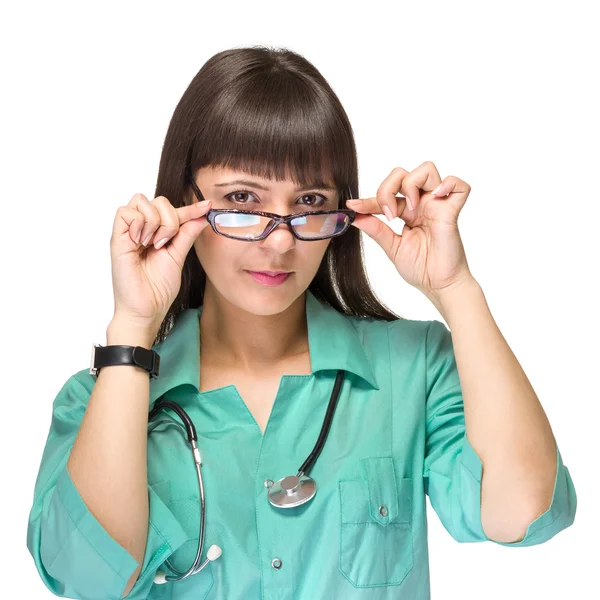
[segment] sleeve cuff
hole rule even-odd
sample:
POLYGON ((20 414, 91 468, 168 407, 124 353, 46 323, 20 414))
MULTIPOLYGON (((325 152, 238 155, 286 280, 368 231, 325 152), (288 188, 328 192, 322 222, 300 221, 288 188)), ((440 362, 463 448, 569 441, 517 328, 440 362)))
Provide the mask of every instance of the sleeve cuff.
MULTIPOLYGON (((78 578, 77 572, 85 573, 85 586, 96 590, 109 588, 107 597, 114 596, 120 598, 127 582, 139 564, 129 552, 114 540, 89 510, 74 484, 65 466, 57 481, 56 492, 74 527, 63 543, 54 563, 56 568, 64 570, 61 579, 68 581, 78 578), (89 558, 91 564, 98 564, 98 558, 111 570, 93 569, 95 575, 92 575, 86 565, 82 565, 81 560, 86 561, 86 551, 89 557, 90 548, 96 556, 89 558)), ((160 565, 179 547, 187 541, 187 535, 178 521, 157 493, 149 485, 149 529, 143 565, 135 585, 127 596, 128 599, 145 598, 153 582, 154 574, 160 565)))
POLYGON ((556 448, 557 466, 551 504, 547 510, 528 525, 525 536, 522 540, 514 542, 500 542, 487 537, 481 525, 481 494, 482 462, 465 435, 462 451, 460 458, 462 466, 472 479, 472 486, 471 491, 477 499, 470 505, 473 509, 469 519, 470 525, 485 540, 491 541, 497 544, 510 547, 529 546, 542 543, 548 540, 560 531, 573 523, 576 510, 577 500, 575 491, 569 471, 563 463, 562 457, 557 444, 556 448))
POLYGON ((72 480, 66 466, 58 478, 56 490, 65 509, 79 532, 110 567, 123 579, 127 581, 139 563, 134 559, 132 555, 113 539, 89 510, 79 493, 72 480))

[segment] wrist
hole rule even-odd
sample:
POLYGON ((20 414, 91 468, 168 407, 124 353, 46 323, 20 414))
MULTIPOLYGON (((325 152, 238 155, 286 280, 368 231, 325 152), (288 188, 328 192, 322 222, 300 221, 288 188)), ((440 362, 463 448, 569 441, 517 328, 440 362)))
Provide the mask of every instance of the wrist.
POLYGON ((149 326, 145 326, 138 323, 126 320, 113 319, 109 324, 106 331, 106 345, 119 345, 140 346, 150 350, 157 335, 158 329, 149 326))
POLYGON ((474 293, 474 290, 481 291, 481 287, 473 276, 467 276, 441 292, 431 295, 427 295, 430 300, 446 320, 448 312, 454 309, 457 304, 461 304, 465 298, 474 293))

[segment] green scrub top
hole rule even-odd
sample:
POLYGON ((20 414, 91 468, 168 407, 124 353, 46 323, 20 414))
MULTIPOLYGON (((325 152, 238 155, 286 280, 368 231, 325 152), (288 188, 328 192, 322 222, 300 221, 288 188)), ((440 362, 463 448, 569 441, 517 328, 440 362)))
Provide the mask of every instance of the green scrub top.
MULTIPOLYGON (((488 541, 481 524, 480 501, 482 463, 466 437, 463 401, 450 332, 443 322, 402 319, 390 321, 343 315, 308 291, 305 296, 311 375, 283 375, 264 435, 233 384, 205 392, 198 392, 200 348, 199 307, 183 310, 166 339, 153 347, 161 357, 160 377, 150 380, 149 410, 160 396, 178 403, 188 412, 197 430, 206 498, 206 530, 203 560, 212 543, 222 547, 222 556, 183 581, 154 585, 153 578, 158 569, 171 573, 164 563, 168 558, 179 571, 186 571, 193 561, 197 548, 200 515, 198 482, 190 449, 177 416, 167 408, 154 417, 161 421, 148 438, 149 530, 141 574, 128 599, 311 600, 318 598, 353 600, 427 600, 430 594, 425 494, 448 533, 459 542, 488 541), (310 473, 317 485, 317 495, 306 504, 290 509, 277 509, 267 502, 268 483, 296 473, 317 442, 338 369, 346 372, 328 438, 310 473)), ((96 521, 71 480, 66 464, 95 382, 87 367, 69 377, 53 402, 52 421, 36 482, 26 541, 44 585, 55 595, 90 600, 121 599, 126 583, 139 563, 96 521)), ((557 469, 551 507, 529 524, 524 540, 504 546, 517 547, 543 543, 574 522, 577 500, 571 477, 557 446, 557 469)))

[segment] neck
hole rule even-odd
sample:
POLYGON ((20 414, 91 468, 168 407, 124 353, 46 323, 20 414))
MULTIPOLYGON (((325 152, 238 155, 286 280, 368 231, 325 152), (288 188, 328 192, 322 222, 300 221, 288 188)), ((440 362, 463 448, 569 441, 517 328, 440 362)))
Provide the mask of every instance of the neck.
POLYGON ((258 315, 245 311, 227 300, 207 281, 203 301, 203 306, 200 322, 201 352, 203 362, 223 368, 234 367, 250 371, 271 367, 308 351, 308 334, 305 310, 305 293, 296 299, 287 309, 280 313, 272 315, 258 315))

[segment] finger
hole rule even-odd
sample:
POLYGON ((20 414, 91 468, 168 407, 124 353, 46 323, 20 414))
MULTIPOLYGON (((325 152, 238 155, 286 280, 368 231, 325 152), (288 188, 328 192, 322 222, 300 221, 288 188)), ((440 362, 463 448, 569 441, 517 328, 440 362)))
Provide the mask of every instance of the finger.
MULTIPOLYGON (((361 214, 385 214, 385 210, 377 199, 376 197, 347 200, 347 207, 361 214)), ((407 205, 407 198, 395 196, 394 202, 396 207, 395 211, 398 215, 402 215, 407 205)), ((388 207, 389 214, 385 215, 388 221, 394 218, 393 213, 388 207)))
POLYGON ((454 176, 448 176, 438 187, 438 188, 432 191, 434 200, 438 201, 439 200, 444 201, 451 206, 455 207, 457 216, 464 206, 471 190, 471 186, 465 181, 454 176))
POLYGON ((180 225, 204 215, 207 211, 206 209, 210 206, 211 200, 205 200, 203 201, 195 201, 189 205, 185 205, 176 209, 180 225))
POLYGON ((158 213, 158 221, 146 223, 142 237, 142 244, 147 247, 164 238, 170 239, 179 230, 179 220, 176 208, 171 203, 165 196, 157 196, 151 204, 158 213))
POLYGON ((422 192, 431 192, 438 187, 442 180, 438 171, 435 165, 432 161, 425 161, 406 176, 402 178, 401 185, 396 189, 409 198, 409 205, 412 211, 418 206, 422 192))
MULTIPOLYGON (((382 209, 387 208, 393 217, 399 216, 398 204, 396 194, 401 190, 403 181, 409 176, 409 172, 400 167, 396 167, 391 172, 383 181, 378 188, 376 194, 376 198, 382 209)), ((414 210, 415 204, 410 202, 412 199, 405 194, 404 202, 407 203, 410 210, 414 210)), ((402 211, 404 213, 405 204, 402 211)))
POLYGON ((361 214, 382 214, 382 210, 375 197, 367 197, 365 198, 351 199, 347 200, 347 205, 353 210, 361 214))
POLYGON ((150 202, 144 194, 136 193, 132 198, 128 205, 129 206, 139 211, 143 216, 143 226, 140 233, 139 241, 143 244, 151 232, 156 230, 161 225, 161 217, 154 202, 150 202))
POLYGON ((140 233, 143 226, 143 215, 135 209, 128 206, 121 206, 117 211, 113 225, 112 234, 112 238, 121 240, 125 236, 129 238, 133 244, 138 245, 140 233))
POLYGON ((162 224, 154 234, 152 241, 156 249, 159 249, 175 236, 183 224, 193 219, 197 219, 205 214, 209 208, 210 204, 210 200, 206 200, 201 202, 194 202, 193 204, 175 208, 170 203, 166 198, 162 197, 165 201, 157 205, 162 219, 162 224))

